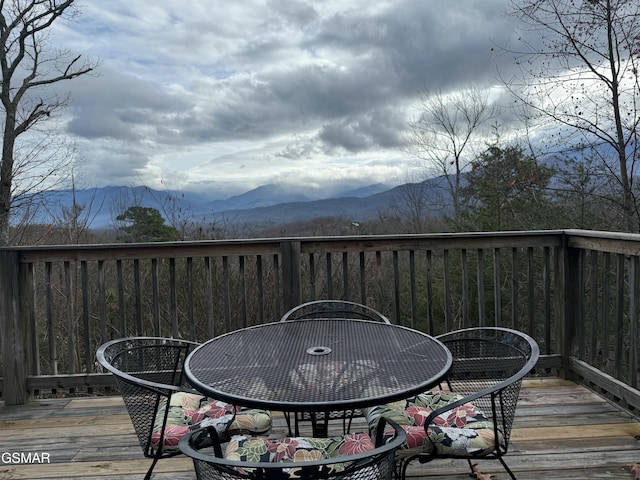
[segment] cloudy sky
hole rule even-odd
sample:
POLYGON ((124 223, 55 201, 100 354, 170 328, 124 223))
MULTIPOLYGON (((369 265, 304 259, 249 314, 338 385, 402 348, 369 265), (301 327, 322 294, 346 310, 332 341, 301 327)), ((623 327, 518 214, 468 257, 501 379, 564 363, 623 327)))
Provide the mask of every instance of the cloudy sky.
POLYGON ((505 16, 506 0, 240 0, 236 1, 198 0, 127 0, 85 1, 80 2, 81 14, 75 21, 56 26, 54 41, 65 48, 101 61, 99 75, 83 77, 65 84, 74 98, 65 115, 66 133, 77 141, 81 181, 86 186, 146 184, 150 187, 218 192, 220 198, 267 183, 284 181, 309 186, 348 181, 357 186, 376 182, 401 183, 415 161, 405 150, 407 122, 416 115, 415 105, 421 91, 452 91, 472 84, 485 89, 497 84, 497 69, 508 69, 492 51, 493 44, 504 44, 514 27, 505 16))

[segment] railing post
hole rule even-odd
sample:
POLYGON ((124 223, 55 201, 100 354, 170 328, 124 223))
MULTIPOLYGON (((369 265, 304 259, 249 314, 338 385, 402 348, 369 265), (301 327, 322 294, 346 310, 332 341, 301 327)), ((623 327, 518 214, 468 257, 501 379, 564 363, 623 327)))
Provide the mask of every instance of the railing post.
POLYGON ((3 397, 6 405, 22 405, 29 402, 29 394, 27 388, 27 374, 31 369, 29 363, 28 340, 29 322, 22 307, 21 294, 24 290, 22 283, 23 279, 19 262, 19 251, 0 251, 0 328, 3 338, 3 351, 2 349, 4 371, 3 397))
POLYGON ((297 305, 301 303, 301 245, 300 241, 286 240, 281 241, 282 277, 282 289, 284 313, 297 305))
POLYGON ((577 322, 579 321, 579 303, 584 301, 580 296, 580 284, 579 286, 581 264, 580 259, 580 250, 568 247, 568 239, 565 233, 559 261, 561 269, 555 283, 560 290, 556 292, 558 299, 563 303, 558 311, 560 318, 558 324, 559 329, 558 336, 558 347, 563 359, 563 377, 568 379, 572 377, 569 358, 574 354, 574 347, 576 343, 577 322))
POLYGON ((639 328, 638 323, 640 314, 638 310, 639 302, 638 298, 640 295, 640 259, 637 255, 630 258, 629 273, 629 290, 630 292, 629 305, 629 385, 634 388, 638 389, 638 340, 639 328))

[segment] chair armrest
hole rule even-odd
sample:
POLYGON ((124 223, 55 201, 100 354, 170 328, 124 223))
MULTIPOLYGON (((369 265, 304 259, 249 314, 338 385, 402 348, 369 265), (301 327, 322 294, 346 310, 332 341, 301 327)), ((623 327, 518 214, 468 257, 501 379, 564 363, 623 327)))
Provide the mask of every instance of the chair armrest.
POLYGON ((481 391, 464 397, 434 410, 429 414, 425 420, 425 430, 433 423, 434 419, 444 413, 469 403, 473 403, 473 401, 486 396, 491 396, 491 401, 493 405, 495 396, 505 387, 501 385, 497 385, 494 387, 485 389, 481 391))
MULTIPOLYGON (((205 462, 200 465, 226 472, 232 478, 240 478, 238 472, 248 470, 263 472, 267 477, 278 474, 284 469, 288 470, 303 469, 303 478, 320 478, 345 477, 350 472, 365 468, 383 461, 394 462, 393 452, 401 446, 406 440, 406 432, 393 421, 385 420, 394 428, 395 434, 394 438, 385 442, 383 438, 384 419, 376 435, 376 444, 374 449, 359 453, 348 455, 343 455, 316 460, 289 462, 256 462, 231 460, 224 457, 217 432, 211 427, 202 428, 182 437, 179 442, 179 449, 196 462, 205 462), (204 429, 213 442, 213 455, 205 453, 204 449, 209 447, 199 448, 199 445, 194 445, 193 437, 199 437, 204 429), (339 471, 334 471, 333 466, 339 464, 346 466, 339 471), (312 477, 304 477, 305 472, 312 473, 312 477)), ((289 478, 288 473, 286 476, 276 478, 289 478)), ((254 478, 244 476, 241 478, 254 478)))

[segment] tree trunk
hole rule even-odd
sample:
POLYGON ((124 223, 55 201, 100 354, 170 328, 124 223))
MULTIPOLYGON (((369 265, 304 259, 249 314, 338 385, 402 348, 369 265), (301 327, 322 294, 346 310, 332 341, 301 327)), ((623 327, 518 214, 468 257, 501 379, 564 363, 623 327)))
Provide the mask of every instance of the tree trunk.
POLYGON ((5 126, 3 140, 2 156, 0 166, 0 246, 6 246, 9 244, 10 222, 11 205, 12 201, 13 167, 14 160, 13 155, 15 143, 15 113, 10 111, 6 111, 5 118, 5 126))

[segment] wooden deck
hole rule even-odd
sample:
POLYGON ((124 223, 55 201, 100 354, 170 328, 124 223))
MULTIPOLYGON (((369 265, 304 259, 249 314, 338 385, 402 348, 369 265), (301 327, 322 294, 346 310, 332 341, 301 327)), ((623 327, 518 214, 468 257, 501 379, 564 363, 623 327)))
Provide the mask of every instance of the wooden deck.
MULTIPOLYGON (((555 379, 525 380, 521 394, 510 450, 506 460, 520 480, 575 479, 635 479, 629 464, 640 462, 640 422, 630 414, 583 387, 570 382, 555 379)), ((123 404, 119 396, 39 400, 23 407, 7 407, 0 402, 0 479, 44 479, 109 480, 142 479, 150 463, 142 454, 123 404), (37 463, 18 465, 7 462, 7 453, 26 453, 45 463, 37 463)), ((417 464, 408 471, 415 479, 452 480, 468 478, 465 461, 438 460, 426 465, 417 464)), ((183 457, 159 460, 153 479, 161 480, 195 480, 191 460, 183 457)), ((509 478, 497 461, 480 461, 481 472, 489 474, 493 480, 501 480, 509 478)), ((274 428, 284 430, 284 419, 276 415, 274 428)))

